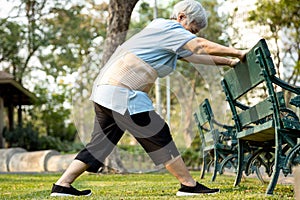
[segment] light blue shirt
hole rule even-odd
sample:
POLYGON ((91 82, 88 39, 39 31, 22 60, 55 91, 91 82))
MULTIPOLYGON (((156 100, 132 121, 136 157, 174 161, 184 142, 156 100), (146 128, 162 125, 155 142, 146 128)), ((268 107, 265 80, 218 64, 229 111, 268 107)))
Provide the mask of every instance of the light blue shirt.
MULTIPOLYGON (((164 77, 171 73, 176 67, 177 59, 186 57, 193 54, 189 51, 182 48, 187 42, 196 37, 195 35, 188 31, 179 23, 173 20, 157 19, 151 22, 148 26, 121 45, 121 48, 136 55, 147 63, 157 71, 159 77, 164 77)), ((100 85, 94 84, 92 94, 90 99, 95 102, 101 105, 124 115, 127 109, 131 115, 147 111, 155 110, 147 93, 111 85, 100 85)))

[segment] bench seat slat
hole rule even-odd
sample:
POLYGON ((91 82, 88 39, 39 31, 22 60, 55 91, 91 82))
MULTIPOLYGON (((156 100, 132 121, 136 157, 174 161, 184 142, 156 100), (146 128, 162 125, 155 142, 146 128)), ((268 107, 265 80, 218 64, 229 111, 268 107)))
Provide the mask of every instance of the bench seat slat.
POLYGON ((257 125, 256 125, 253 127, 249 128, 237 133, 237 138, 241 139, 242 140, 248 140, 261 142, 266 141, 274 140, 275 137, 274 132, 274 125, 273 120, 271 120, 263 124, 257 125))

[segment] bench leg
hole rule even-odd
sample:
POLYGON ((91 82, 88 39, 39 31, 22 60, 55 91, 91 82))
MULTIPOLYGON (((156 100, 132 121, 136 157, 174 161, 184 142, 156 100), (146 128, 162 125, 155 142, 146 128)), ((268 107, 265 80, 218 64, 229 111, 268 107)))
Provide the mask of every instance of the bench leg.
MULTIPOLYGON (((267 189, 266 192, 267 195, 272 195, 277 183, 280 171, 280 156, 282 152, 281 141, 276 141, 275 155, 275 159, 274 163, 272 176, 267 189)), ((280 140, 282 139, 277 139, 280 140)))
POLYGON ((272 195, 278 180, 279 175, 280 171, 279 167, 276 164, 277 160, 276 162, 275 160, 274 171, 272 175, 271 180, 266 191, 267 196, 268 195, 272 195))
POLYGON ((256 175, 262 184, 265 184, 266 182, 263 178, 260 171, 259 166, 256 166, 255 171, 256 175))
MULTIPOLYGON (((263 166, 265 167, 267 172, 272 171, 272 169, 269 170, 270 167, 274 165, 270 163, 273 163, 269 160, 272 158, 269 159, 265 157, 269 154, 268 150, 262 149, 260 149, 248 155, 248 159, 247 157, 246 160, 245 172, 247 176, 251 173, 255 172, 258 178, 261 182, 263 185, 265 182, 261 174, 260 167, 263 166), (264 155, 265 154, 267 155, 264 155)), ((271 175, 272 174, 268 175, 271 176, 271 175)))
POLYGON ((207 161, 206 160, 208 155, 207 152, 203 152, 203 154, 202 158, 203 158, 201 171, 200 178, 203 179, 204 179, 205 174, 205 170, 208 170, 206 169, 207 167, 207 161))
POLYGON ((215 181, 217 173, 219 167, 218 162, 218 153, 215 147, 214 152, 214 159, 213 157, 214 161, 213 159, 214 167, 214 169, 213 174, 211 178, 211 181, 215 181))
POLYGON ((300 165, 299 165, 295 167, 294 172, 295 181, 294 186, 295 196, 295 200, 300 200, 300 165))
POLYGON ((241 140, 238 140, 238 158, 237 171, 236 180, 235 178, 234 186, 237 186, 241 181, 242 176, 243 172, 244 155, 244 144, 245 142, 241 140))

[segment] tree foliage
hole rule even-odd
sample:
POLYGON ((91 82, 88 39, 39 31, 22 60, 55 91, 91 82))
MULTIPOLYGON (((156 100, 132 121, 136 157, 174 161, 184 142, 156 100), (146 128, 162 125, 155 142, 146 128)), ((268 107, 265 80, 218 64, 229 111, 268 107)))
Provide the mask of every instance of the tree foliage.
POLYGON ((32 122, 35 129, 39 130, 39 135, 46 135, 57 138, 61 140, 74 140, 76 129, 71 119, 70 110, 72 102, 73 92, 79 96, 82 91, 81 86, 93 80, 88 76, 81 76, 76 79, 80 82, 85 82, 73 89, 72 83, 69 79, 83 66, 90 66, 90 73, 96 68, 101 52, 101 43, 105 35, 105 30, 106 24, 104 19, 107 12, 107 3, 97 4, 93 1, 86 1, 84 4, 68 2, 40 0, 29 1, 25 0, 21 0, 13 3, 16 5, 7 17, 0 19, 0 61, 1 69, 14 75, 15 79, 31 89, 40 100, 36 105, 30 107, 26 107, 25 112, 30 115, 26 115, 26 120, 32 122))
POLYGON ((300 5, 300 1, 286 0, 264 0, 256 2, 257 9, 250 12, 249 21, 266 27, 270 30, 269 35, 265 35, 264 37, 275 40, 276 45, 276 49, 275 53, 277 62, 276 63, 279 72, 279 67, 283 64, 284 68, 287 73, 285 73, 285 79, 294 84, 297 82, 300 68, 300 5))

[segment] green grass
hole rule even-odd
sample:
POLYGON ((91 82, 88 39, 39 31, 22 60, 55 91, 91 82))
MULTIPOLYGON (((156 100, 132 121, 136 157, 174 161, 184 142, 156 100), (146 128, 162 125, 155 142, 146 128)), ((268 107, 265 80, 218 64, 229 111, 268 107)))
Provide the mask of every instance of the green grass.
MULTIPOLYGON (((198 172, 192 172, 193 176, 202 183, 210 187, 219 187, 221 190, 220 194, 212 195, 189 197, 176 197, 175 194, 180 186, 174 177, 167 173, 132 174, 127 174, 123 175, 117 174, 84 174, 76 180, 73 186, 79 189, 92 189, 93 195, 87 198, 75 198, 78 199, 116 199, 120 200, 131 199, 203 199, 216 199, 220 200, 227 199, 231 200, 236 199, 294 199, 293 186, 277 184, 275 191, 273 196, 266 196, 264 193, 267 186, 266 184, 262 184, 255 178, 249 178, 243 179, 239 187, 233 187, 234 177, 226 175, 218 176, 215 182, 209 182, 210 174, 204 179, 200 181, 198 172)), ((57 198, 49 196, 52 184, 60 177, 60 174, 0 174, 0 199, 75 199, 73 198, 57 198)))

